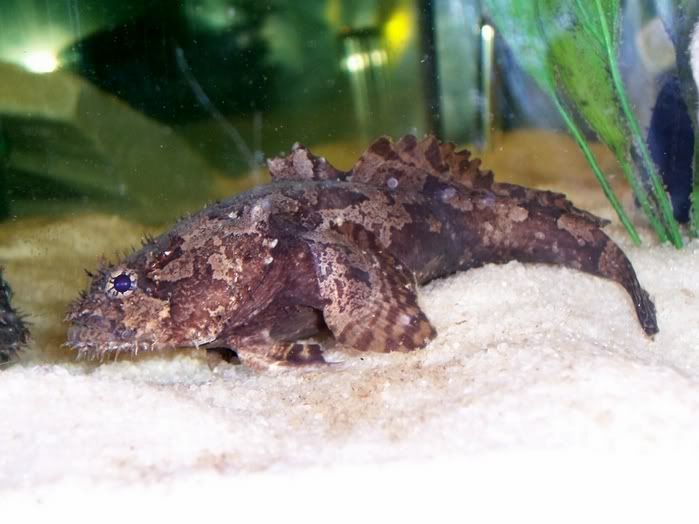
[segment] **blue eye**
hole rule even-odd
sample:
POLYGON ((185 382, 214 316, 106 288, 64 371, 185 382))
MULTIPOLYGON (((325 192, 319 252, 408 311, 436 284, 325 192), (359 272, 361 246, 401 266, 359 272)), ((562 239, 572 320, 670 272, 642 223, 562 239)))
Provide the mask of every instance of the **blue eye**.
POLYGON ((109 296, 114 297, 121 295, 128 295, 136 288, 136 284, 131 273, 126 271, 113 272, 108 282, 106 290, 109 296))
POLYGON ((122 294, 128 292, 131 288, 132 283, 129 275, 125 273, 121 273, 120 275, 116 276, 113 280, 113 288, 118 292, 122 294))

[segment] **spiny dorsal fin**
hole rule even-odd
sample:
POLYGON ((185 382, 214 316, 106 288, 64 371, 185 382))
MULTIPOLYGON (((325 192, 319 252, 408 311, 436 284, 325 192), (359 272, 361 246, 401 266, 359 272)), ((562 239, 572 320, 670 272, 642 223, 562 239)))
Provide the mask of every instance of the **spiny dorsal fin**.
POLYGON ((494 176, 491 170, 482 171, 480 168, 481 160, 477 158, 471 159, 471 152, 465 149, 457 151, 453 143, 440 143, 440 153, 449 167, 449 172, 452 180, 457 180, 463 185, 470 188, 479 189, 490 189, 494 182, 494 176))
POLYGON ((594 223, 601 227, 609 222, 577 208, 563 194, 529 188, 512 184, 494 182, 493 172, 480 170, 481 160, 473 158, 468 150, 456 150, 454 143, 442 143, 432 134, 418 141, 414 135, 405 135, 395 143, 390 137, 382 136, 372 143, 350 172, 339 171, 322 157, 314 156, 304 145, 296 144, 286 157, 278 157, 267 162, 273 180, 349 180, 379 187, 398 188, 421 192, 428 177, 433 177, 443 182, 459 184, 469 189, 490 191, 497 195, 507 197, 523 203, 537 203, 542 206, 556 208, 594 223))
POLYGON ((556 208, 566 213, 592 223, 599 228, 608 225, 610 221, 578 208, 563 194, 555 192, 530 188, 513 184, 503 183, 494 183, 492 186, 492 192, 499 196, 503 196, 523 204, 537 204, 542 207, 552 208, 556 208))
POLYGON ((472 158, 468 150, 457 151, 454 143, 440 143, 435 136, 430 135, 419 141, 413 135, 406 135, 394 144, 388 137, 382 137, 372 144, 353 170, 352 180, 381 185, 385 185, 389 177, 394 177, 402 187, 406 183, 418 190, 423 187, 425 175, 434 176, 445 182, 458 183, 470 189, 491 191, 500 196, 505 196, 523 203, 536 203, 544 207, 555 207, 566 213, 582 218, 599 226, 607 225, 608 221, 578 208, 563 194, 504 183, 495 183, 492 171, 480 171, 481 160, 472 158))
POLYGON ((333 166, 323 157, 318 157, 314 155, 303 145, 297 143, 292 147, 292 151, 286 157, 277 157, 267 161, 268 168, 273 181, 288 180, 304 181, 307 180, 345 180, 349 174, 338 170, 333 166))
POLYGON ((446 183, 458 183, 470 188, 488 189, 492 183, 492 173, 479 170, 480 160, 470 160, 470 152, 466 150, 455 151, 455 145, 448 143, 440 143, 435 137, 430 135, 419 141, 413 135, 406 135, 396 142, 385 136, 376 140, 361 157, 352 170, 352 181, 379 186, 396 186, 407 187, 420 191, 428 177, 433 176, 446 183))

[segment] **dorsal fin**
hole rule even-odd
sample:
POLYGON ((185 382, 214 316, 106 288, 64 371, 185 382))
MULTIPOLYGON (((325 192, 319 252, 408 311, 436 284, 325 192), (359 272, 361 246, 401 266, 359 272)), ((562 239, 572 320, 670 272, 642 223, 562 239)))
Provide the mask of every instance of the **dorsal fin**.
POLYGON ((453 143, 440 143, 434 136, 430 135, 419 141, 413 135, 406 135, 394 144, 389 137, 381 137, 371 145, 352 170, 352 180, 379 186, 391 185, 390 178, 395 179, 395 184, 417 190, 421 190, 428 175, 449 183, 457 183, 474 190, 484 190, 525 203, 535 202, 544 207, 555 207, 566 213, 578 216, 601 226, 608 225, 608 221, 575 207, 563 194, 505 183, 494 182, 493 172, 480 170, 481 160, 472 158, 469 151, 465 149, 457 151, 453 143))
POLYGON ((385 136, 378 139, 370 146, 355 165, 352 171, 352 181, 379 186, 396 185, 421 190, 427 177, 432 176, 448 183, 458 183, 470 188, 488 189, 493 181, 492 172, 483 172, 479 169, 480 161, 476 159, 471 160, 469 150, 455 151, 455 146, 450 143, 440 143, 435 137, 430 135, 419 141, 413 135, 406 135, 396 142, 385 136))
POLYGON ((488 170, 484 171, 480 169, 481 160, 477 158, 472 159, 470 151, 466 149, 457 151, 453 143, 440 143, 440 151, 445 163, 449 166, 449 172, 452 179, 458 180, 461 184, 473 189, 490 189, 494 182, 494 176, 492 171, 488 170))
POLYGON ((305 180, 345 180, 349 174, 338 170, 333 166, 323 157, 318 157, 314 155, 303 145, 297 143, 292 147, 292 151, 286 157, 277 157, 267 161, 268 168, 273 181, 288 180, 304 181, 305 180))
POLYGON ((535 189, 508 183, 494 183, 492 186, 492 192, 499 196, 506 197, 517 202, 529 204, 535 203, 542 207, 557 208, 565 213, 576 216, 593 223, 597 226, 602 227, 608 225, 610 221, 578 208, 563 194, 546 190, 535 189))
POLYGON ((381 187, 398 188, 421 191, 428 177, 433 177, 445 183, 457 183, 469 189, 490 191, 495 194, 525 203, 535 202, 544 207, 555 207, 566 213, 576 215, 603 227, 609 222, 576 207, 563 194, 529 188, 512 184, 494 182, 493 172, 480 170, 481 160, 473 158, 468 150, 456 150, 454 143, 441 143, 432 134, 418 141, 414 135, 405 135, 396 142, 384 135, 373 142, 349 172, 339 171, 322 157, 314 156, 304 145, 296 144, 286 157, 280 157, 267 161, 273 180, 346 180, 381 187))

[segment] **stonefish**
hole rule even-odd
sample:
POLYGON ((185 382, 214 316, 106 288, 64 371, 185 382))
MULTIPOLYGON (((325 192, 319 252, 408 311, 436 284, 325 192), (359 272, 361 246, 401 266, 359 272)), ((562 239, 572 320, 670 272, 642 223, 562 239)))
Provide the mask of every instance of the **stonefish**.
POLYGON ((89 289, 70 307, 68 343, 82 355, 102 357, 120 352, 157 351, 191 346, 221 352, 234 351, 242 363, 262 367, 271 363, 324 363, 322 344, 307 340, 326 330, 343 346, 365 351, 410 351, 425 346, 437 333, 417 303, 416 286, 444 276, 488 264, 512 261, 561 265, 612 280, 628 291, 641 327, 648 336, 658 332, 654 304, 639 283, 631 263, 620 248, 601 229, 607 222, 572 205, 562 194, 494 182, 492 172, 483 172, 469 154, 429 136, 421 141, 408 135, 395 142, 385 136, 372 144, 351 170, 344 173, 298 144, 287 156, 268 161, 272 182, 210 206, 185 219, 120 262, 95 272, 89 289))

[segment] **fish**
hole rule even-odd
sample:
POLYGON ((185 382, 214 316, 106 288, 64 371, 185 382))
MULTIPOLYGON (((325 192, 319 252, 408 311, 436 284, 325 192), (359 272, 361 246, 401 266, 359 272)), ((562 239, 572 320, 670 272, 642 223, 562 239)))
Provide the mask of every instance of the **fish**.
POLYGON ((67 344, 81 356, 92 358, 196 347, 222 356, 233 353, 241 363, 262 370, 276 365, 325 364, 323 337, 350 349, 375 352, 412 351, 424 347, 437 335, 434 327, 418 303, 419 286, 457 272, 512 261, 563 266, 611 280, 627 290, 643 332, 650 337, 658 332, 655 305, 638 280, 632 265, 620 247, 602 230, 609 222, 575 207, 563 194, 497 182, 466 149, 461 150, 430 135, 421 140, 409 134, 395 141, 385 136, 375 140, 349 171, 342 171, 298 143, 287 155, 268 160, 271 182, 213 204, 177 222, 168 232, 147 240, 141 248, 114 264, 102 263, 87 288, 69 308, 67 344))
POLYGON ((29 331, 25 317, 12 306, 12 291, 9 285, 3 276, 2 268, 0 268, 0 366, 5 365, 16 359, 19 352, 27 345, 29 338, 29 331))

